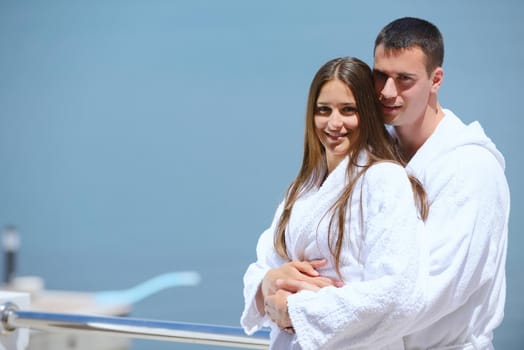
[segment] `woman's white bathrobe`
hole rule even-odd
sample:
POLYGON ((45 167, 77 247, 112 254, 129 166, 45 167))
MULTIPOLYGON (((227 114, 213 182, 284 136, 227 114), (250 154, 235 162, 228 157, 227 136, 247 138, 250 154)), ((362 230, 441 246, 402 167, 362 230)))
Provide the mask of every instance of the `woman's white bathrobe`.
MULTIPOLYGON (((288 310, 297 335, 292 335, 281 331, 257 310, 255 297, 260 284, 269 269, 278 267, 287 262, 276 254, 273 244, 273 238, 282 209, 282 203, 277 210, 271 227, 262 234, 257 245, 257 261, 249 266, 244 277, 245 308, 240 323, 249 335, 264 326, 271 326, 272 349, 402 349, 402 335, 406 333, 406 328, 420 312, 422 301, 418 284, 427 273, 423 266, 424 248, 421 229, 422 223, 419 219, 411 186, 404 168, 391 162, 382 162, 371 167, 357 183, 350 205, 352 214, 346 218, 346 238, 341 256, 341 273, 346 284, 342 288, 326 287, 317 292, 304 291, 288 296, 288 310)), ((319 271, 322 275, 337 278, 332 259, 327 243, 327 228, 330 215, 323 216, 338 197, 347 183, 346 170, 348 159, 344 159, 330 174, 320 188, 310 191, 295 203, 286 233, 288 252, 292 260, 328 259, 328 266, 319 271)), ((360 154, 359 163, 365 159, 365 154, 360 154)))
POLYGON ((430 272, 426 284, 425 310, 417 317, 410 336, 405 337, 405 349, 475 349, 479 350, 492 349, 493 330, 502 322, 505 300, 505 267, 510 197, 508 186, 504 173, 504 159, 476 121, 467 126, 449 110, 444 110, 445 116, 431 136, 409 162, 408 168, 423 184, 428 196, 430 206, 429 215, 425 223, 430 253, 430 272))

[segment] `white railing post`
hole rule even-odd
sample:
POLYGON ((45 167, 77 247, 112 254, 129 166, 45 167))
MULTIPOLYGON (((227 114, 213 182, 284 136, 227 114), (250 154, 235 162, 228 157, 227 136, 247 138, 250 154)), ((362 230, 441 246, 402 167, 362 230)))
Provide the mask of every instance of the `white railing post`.
POLYGON ((21 293, 0 291, 0 315, 2 315, 0 337, 0 350, 23 350, 27 348, 29 341, 29 329, 25 328, 9 329, 3 328, 7 324, 7 320, 4 320, 3 315, 7 315, 3 310, 10 305, 16 305, 21 308, 28 309, 30 305, 30 295, 27 293, 21 293))

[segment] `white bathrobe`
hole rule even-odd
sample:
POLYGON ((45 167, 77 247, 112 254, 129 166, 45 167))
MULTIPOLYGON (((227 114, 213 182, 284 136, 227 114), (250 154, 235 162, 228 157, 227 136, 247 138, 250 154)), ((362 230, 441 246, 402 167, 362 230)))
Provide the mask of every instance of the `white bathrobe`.
POLYGON ((445 116, 431 136, 418 151, 408 165, 409 170, 423 183, 428 195, 430 207, 429 216, 425 224, 430 250, 430 272, 426 287, 426 303, 424 311, 417 318, 413 328, 414 333, 405 338, 405 349, 492 349, 493 330, 502 322, 505 299, 505 267, 509 209, 509 191, 504 172, 504 160, 477 122, 466 126, 450 110, 444 110, 445 116))
MULTIPOLYGON (((249 335, 264 326, 271 326, 272 349, 402 349, 402 335, 407 334, 406 326, 411 325, 413 318, 421 312, 422 302, 421 289, 417 286, 428 271, 420 267, 428 265, 421 261, 425 253, 421 229, 423 225, 418 216, 411 187, 405 171, 401 166, 390 162, 382 162, 371 167, 357 183, 350 205, 352 214, 346 218, 346 238, 341 256, 341 272, 346 285, 340 288, 326 287, 317 292, 304 291, 288 296, 288 311, 297 335, 291 335, 280 330, 257 310, 255 298, 258 287, 269 269, 278 267, 286 261, 275 253, 273 238, 282 208, 282 203, 277 210, 271 227, 262 234, 257 245, 257 261, 249 266, 244 276, 244 290, 245 306, 240 323, 249 335)), ((288 252, 292 260, 328 259, 328 266, 319 271, 322 275, 337 278, 332 259, 327 243, 327 228, 329 216, 323 216, 340 194, 347 182, 346 176, 347 158, 332 172, 318 190, 313 190, 303 196, 295 203, 286 233, 288 252)), ((365 159, 365 153, 359 157, 359 163, 365 159)))

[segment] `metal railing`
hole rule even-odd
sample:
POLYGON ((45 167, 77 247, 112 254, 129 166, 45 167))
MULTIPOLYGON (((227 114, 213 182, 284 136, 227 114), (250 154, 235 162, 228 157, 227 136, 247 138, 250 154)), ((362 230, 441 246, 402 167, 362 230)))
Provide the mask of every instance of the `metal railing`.
POLYGON ((19 310, 14 303, 6 303, 0 306, 0 317, 2 325, 2 333, 6 334, 20 328, 28 328, 49 331, 74 332, 95 332, 140 339, 149 339, 187 343, 192 343, 243 348, 248 349, 267 349, 269 345, 269 331, 263 329, 251 336, 246 336, 241 328, 235 327, 188 323, 120 317, 112 317, 25 311, 19 310))

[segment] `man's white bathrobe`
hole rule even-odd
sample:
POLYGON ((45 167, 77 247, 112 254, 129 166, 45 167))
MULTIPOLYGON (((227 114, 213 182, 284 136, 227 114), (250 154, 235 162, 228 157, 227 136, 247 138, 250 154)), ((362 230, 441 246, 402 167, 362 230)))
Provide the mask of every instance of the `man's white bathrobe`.
POLYGON ((505 300, 505 266, 510 198, 508 186, 504 173, 504 159, 477 122, 466 126, 450 110, 444 110, 445 116, 431 136, 418 151, 408 164, 409 171, 422 182, 427 192, 430 206, 429 215, 425 223, 430 251, 430 272, 425 288, 426 299, 424 311, 418 316, 413 328, 414 333, 405 338, 405 349, 492 349, 493 330, 502 322, 505 300))
MULTIPOLYGON (((282 209, 282 203, 277 210, 271 227, 262 234, 257 245, 257 261, 249 266, 244 277, 245 308, 241 318, 241 324, 249 335, 263 326, 271 326, 272 349, 402 349, 402 335, 406 333, 406 328, 421 311, 422 299, 418 285, 427 272, 423 267, 424 246, 421 229, 423 225, 418 216, 410 183, 404 168, 391 162, 382 162, 371 167, 357 183, 350 205, 350 214, 346 219, 346 238, 341 256, 341 273, 346 285, 340 288, 326 287, 317 292, 304 291, 288 296, 288 310, 297 335, 291 335, 280 330, 257 310, 255 297, 260 284, 269 269, 278 267, 286 261, 276 254, 273 243, 274 234, 282 209)), ((286 234, 288 252, 292 260, 328 259, 328 266, 319 271, 322 275, 337 278, 327 241, 327 228, 330 216, 325 214, 347 184, 346 168, 349 162, 346 158, 330 174, 320 188, 311 191, 301 197, 294 205, 286 234)), ((359 155, 359 165, 365 159, 366 155, 359 155)))

